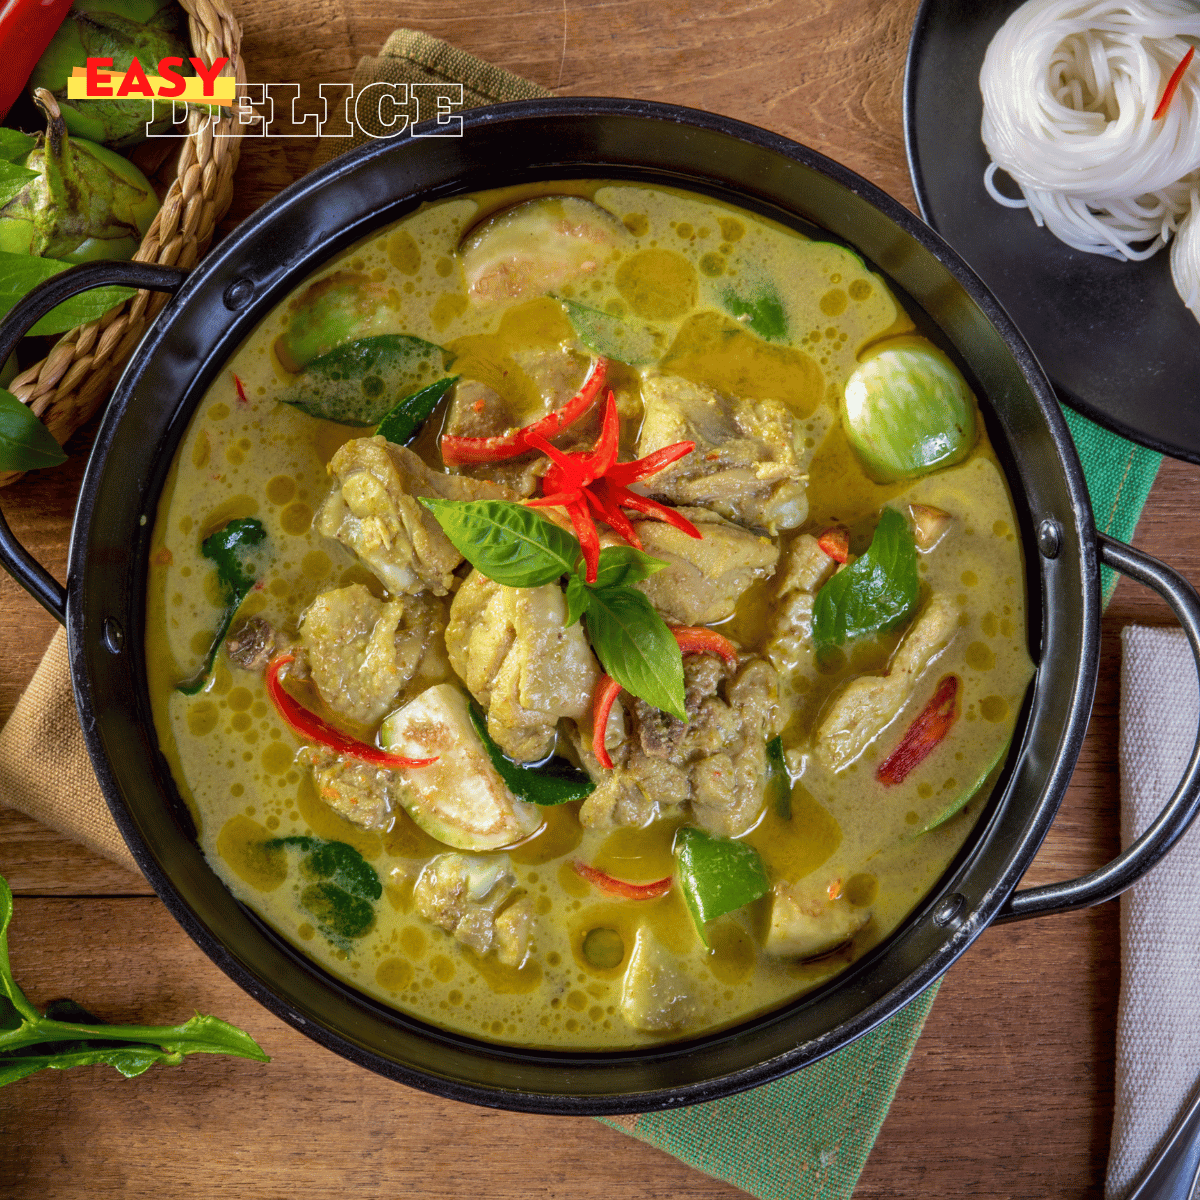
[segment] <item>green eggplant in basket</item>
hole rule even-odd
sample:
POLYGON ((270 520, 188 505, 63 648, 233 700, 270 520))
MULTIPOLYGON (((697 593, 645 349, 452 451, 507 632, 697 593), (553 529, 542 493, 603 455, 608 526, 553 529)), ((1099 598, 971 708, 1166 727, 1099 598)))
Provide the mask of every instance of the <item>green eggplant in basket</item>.
POLYGON ((105 147, 69 135, 55 98, 42 88, 34 97, 47 116, 47 129, 19 165, 35 173, 0 209, 0 251, 55 259, 71 263, 131 258, 158 212, 159 202, 151 185, 135 166, 105 147))

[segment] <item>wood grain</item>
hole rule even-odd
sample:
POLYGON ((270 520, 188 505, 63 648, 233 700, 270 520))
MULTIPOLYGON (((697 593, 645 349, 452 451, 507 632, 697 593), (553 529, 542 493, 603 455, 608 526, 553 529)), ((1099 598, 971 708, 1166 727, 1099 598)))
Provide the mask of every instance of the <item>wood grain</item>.
MULTIPOLYGON (((356 1069, 283 1025, 243 994, 190 942, 142 882, 8 810, 0 809, 0 868, 19 894, 12 953, 17 974, 37 1002, 68 993, 113 1020, 178 1021, 196 1008, 233 1019, 259 1037, 275 1058, 269 1066, 204 1057, 124 1083, 103 1069, 39 1075, 0 1092, 4 1197, 367 1197, 473 1195, 618 1200, 671 1196, 730 1197, 742 1194, 595 1122, 502 1114, 445 1103, 356 1069)), ((1101 1195, 1112 1113, 1114 1041, 1119 970, 1117 907, 988 930, 948 975, 856 1193, 859 1198, 1090 1197, 1101 1195)), ((402 20, 562 93, 640 96, 705 108, 769 127, 845 163, 912 207, 902 142, 901 96, 904 56, 916 0, 879 5, 873 0, 493 0, 413 0, 402 20)), ((1164 603, 1123 581, 1104 619, 1100 681, 1089 735, 1059 816, 1026 879, 1038 883, 1074 876, 1102 863, 1117 850, 1118 631, 1127 622, 1170 623, 1164 603)), ((249 79, 300 81, 314 96, 316 83, 348 79, 358 56, 374 53, 400 17, 361 0, 247 0, 242 8, 249 79)), ((0 500, 14 529, 40 560, 63 578, 70 520, 90 431, 72 442, 73 461, 6 490, 0 500)), ((1200 581, 1200 531, 1194 515, 1200 468, 1166 462, 1134 542, 1200 581)), ((6 579, 0 581, 0 721, 8 716, 53 632, 53 621, 6 579)), ((315 145, 302 139, 248 141, 226 230, 306 169, 315 145)))

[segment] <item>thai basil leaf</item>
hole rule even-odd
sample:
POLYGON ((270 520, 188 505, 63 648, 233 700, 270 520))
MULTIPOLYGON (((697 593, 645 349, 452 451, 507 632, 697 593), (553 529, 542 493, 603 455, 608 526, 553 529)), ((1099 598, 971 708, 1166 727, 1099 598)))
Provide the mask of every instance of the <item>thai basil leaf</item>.
POLYGON ((46 427, 29 408, 7 390, 0 389, 0 471, 24 471, 55 466, 65 461, 67 456, 46 427))
POLYGON ((660 339, 652 328, 565 299, 561 300, 573 329, 585 347, 607 358, 633 366, 651 365, 661 357, 664 347, 660 346, 660 339))
POLYGON ((355 848, 343 842, 330 842, 308 836, 289 836, 268 841, 266 847, 294 847, 304 854, 300 864, 301 874, 311 881, 300 894, 300 903, 314 918, 319 929, 329 941, 343 949, 349 949, 350 942, 368 933, 375 923, 374 902, 382 896, 382 887, 376 872, 355 848))
POLYGON ((580 619, 587 608, 589 591, 583 576, 577 573, 573 573, 568 577, 565 592, 567 611, 566 625, 570 626, 580 619))
POLYGON ((684 703, 684 682, 681 651, 668 626, 644 594, 632 587, 619 586, 601 589, 589 588, 586 620, 592 646, 606 673, 627 690, 647 703, 683 720, 687 719, 684 703))
POLYGON ((36 146, 36 137, 11 128, 0 128, 0 161, 13 163, 19 158, 23 158, 36 146))
POLYGON ((9 161, 0 161, 0 206, 5 205, 22 191, 29 181, 38 177, 38 172, 33 171, 9 161))
POLYGON ((360 339, 346 343, 310 362, 284 392, 281 399, 315 417, 353 426, 372 426, 378 424, 397 404, 396 398, 425 387, 440 376, 453 357, 448 351, 423 339, 401 334, 387 334, 360 339))
POLYGON ((758 851, 748 843, 712 836, 696 827, 684 826, 677 833, 675 843, 678 881, 701 938, 708 945, 704 926, 707 922, 742 907, 766 894, 770 888, 769 878, 758 851))
POLYGON ((575 537, 531 508, 509 501, 455 501, 424 497, 420 500, 435 516, 449 540, 470 563, 491 579, 510 587, 537 587, 557 580, 561 575, 570 573, 579 554, 579 543, 575 537))
MULTIPOLYGON (((666 567, 667 563, 631 546, 621 545, 606 547, 600 551, 596 581, 589 586, 596 589, 632 584, 648 578, 666 567)), ((576 565, 576 574, 581 576, 584 569, 582 562, 576 565)))
POLYGON ((814 602, 812 624, 813 641, 818 653, 857 638, 895 628, 910 616, 917 605, 920 589, 915 542, 906 521, 895 509, 885 508, 868 551, 850 565, 833 576, 818 592, 814 602))
POLYGON ((777 735, 766 744, 767 774, 765 788, 766 797, 778 817, 782 820, 791 820, 792 815, 791 792, 792 788, 790 772, 787 767, 782 738, 777 735))
MULTIPOLYGON (((135 294, 134 289, 107 285, 67 299, 42 318, 28 331, 29 335, 49 335, 61 333, 101 317, 112 308, 135 294)), ((72 265, 54 259, 0 251, 0 318, 5 314, 36 285, 67 269, 72 265)))
POLYGON ((187 1054, 199 1052, 230 1054, 265 1062, 270 1060, 250 1035, 214 1017, 197 1015, 181 1026, 107 1025, 72 1001, 55 1001, 43 1014, 30 1004, 12 976, 7 949, 7 932, 13 909, 12 895, 5 880, 0 876, 0 1087, 46 1068, 61 1069, 106 1062, 127 1077, 137 1076, 156 1063, 177 1064, 187 1054))
POLYGON ((256 556, 255 549, 266 537, 265 529, 257 517, 235 519, 211 535, 201 544, 201 553, 216 565, 219 586, 226 603, 212 644, 200 671, 190 679, 178 685, 178 690, 186 695, 194 695, 202 689, 212 668, 217 653, 241 604, 257 582, 256 556))
POLYGON ((432 413, 443 396, 457 381, 458 376, 449 376, 405 397, 380 421, 375 433, 390 442, 399 445, 406 445, 432 413))
POLYGON ((471 721, 493 765, 510 791, 521 800, 541 806, 552 806, 584 798, 594 790, 595 786, 588 775, 557 755, 541 765, 530 767, 524 766, 508 758, 488 734, 485 717, 475 704, 470 704, 469 709, 471 721))
POLYGON ((772 285, 759 286, 752 298, 743 297, 732 289, 726 289, 722 297, 722 305, 731 315, 742 320, 748 327, 765 340, 785 340, 788 335, 788 322, 782 302, 772 285))
POLYGON ((1001 767, 1005 761, 1011 744, 1011 735, 998 749, 990 761, 978 774, 974 781, 962 789, 946 807, 917 831, 917 835, 926 833, 940 826, 956 815, 974 798, 993 785, 1001 767))

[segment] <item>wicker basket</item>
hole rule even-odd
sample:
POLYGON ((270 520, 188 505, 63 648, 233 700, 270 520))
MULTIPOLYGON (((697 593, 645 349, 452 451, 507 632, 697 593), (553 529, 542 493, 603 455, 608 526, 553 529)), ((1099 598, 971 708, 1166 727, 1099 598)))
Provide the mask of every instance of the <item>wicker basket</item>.
MULTIPOLYGON (((141 291, 102 318, 64 334, 45 359, 18 374, 8 389, 34 411, 60 444, 96 412, 148 325, 167 300, 166 294, 141 291)), ((241 129, 232 115, 224 116, 216 127, 192 110, 174 179, 148 232, 133 260, 187 268, 194 265, 210 244, 215 226, 232 201, 232 181, 240 150, 241 129)), ((241 29, 226 0, 179 0, 188 15, 192 51, 208 65, 222 56, 229 59, 221 74, 234 76, 240 93, 247 79, 240 55, 241 29)), ((20 477, 20 472, 0 472, 0 487, 20 477)))

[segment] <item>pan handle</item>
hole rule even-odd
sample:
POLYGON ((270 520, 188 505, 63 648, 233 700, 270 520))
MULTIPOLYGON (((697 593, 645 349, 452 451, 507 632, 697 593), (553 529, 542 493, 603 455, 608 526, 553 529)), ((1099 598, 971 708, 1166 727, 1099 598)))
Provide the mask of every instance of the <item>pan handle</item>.
MULTIPOLYGON (((116 284, 154 291, 177 292, 187 277, 186 270, 145 263, 102 261, 80 265, 57 274, 36 287, 13 306, 0 323, 0 363, 5 362, 23 336, 41 317, 72 296, 97 287, 116 284)), ((17 541, 0 511, 0 564, 21 586, 62 624, 66 623, 66 589, 17 541)))
MULTIPOLYGON (((1090 907, 1114 898, 1134 884, 1166 855, 1200 810, 1200 730, 1189 761, 1176 790, 1152 824, 1130 847, 1102 868, 1073 880, 1015 892, 998 911, 997 923, 1090 907)), ((1200 673, 1200 597, 1184 577, 1160 561, 1128 545, 1097 533, 1100 562, 1153 589, 1167 601, 1186 633, 1200 673)))

